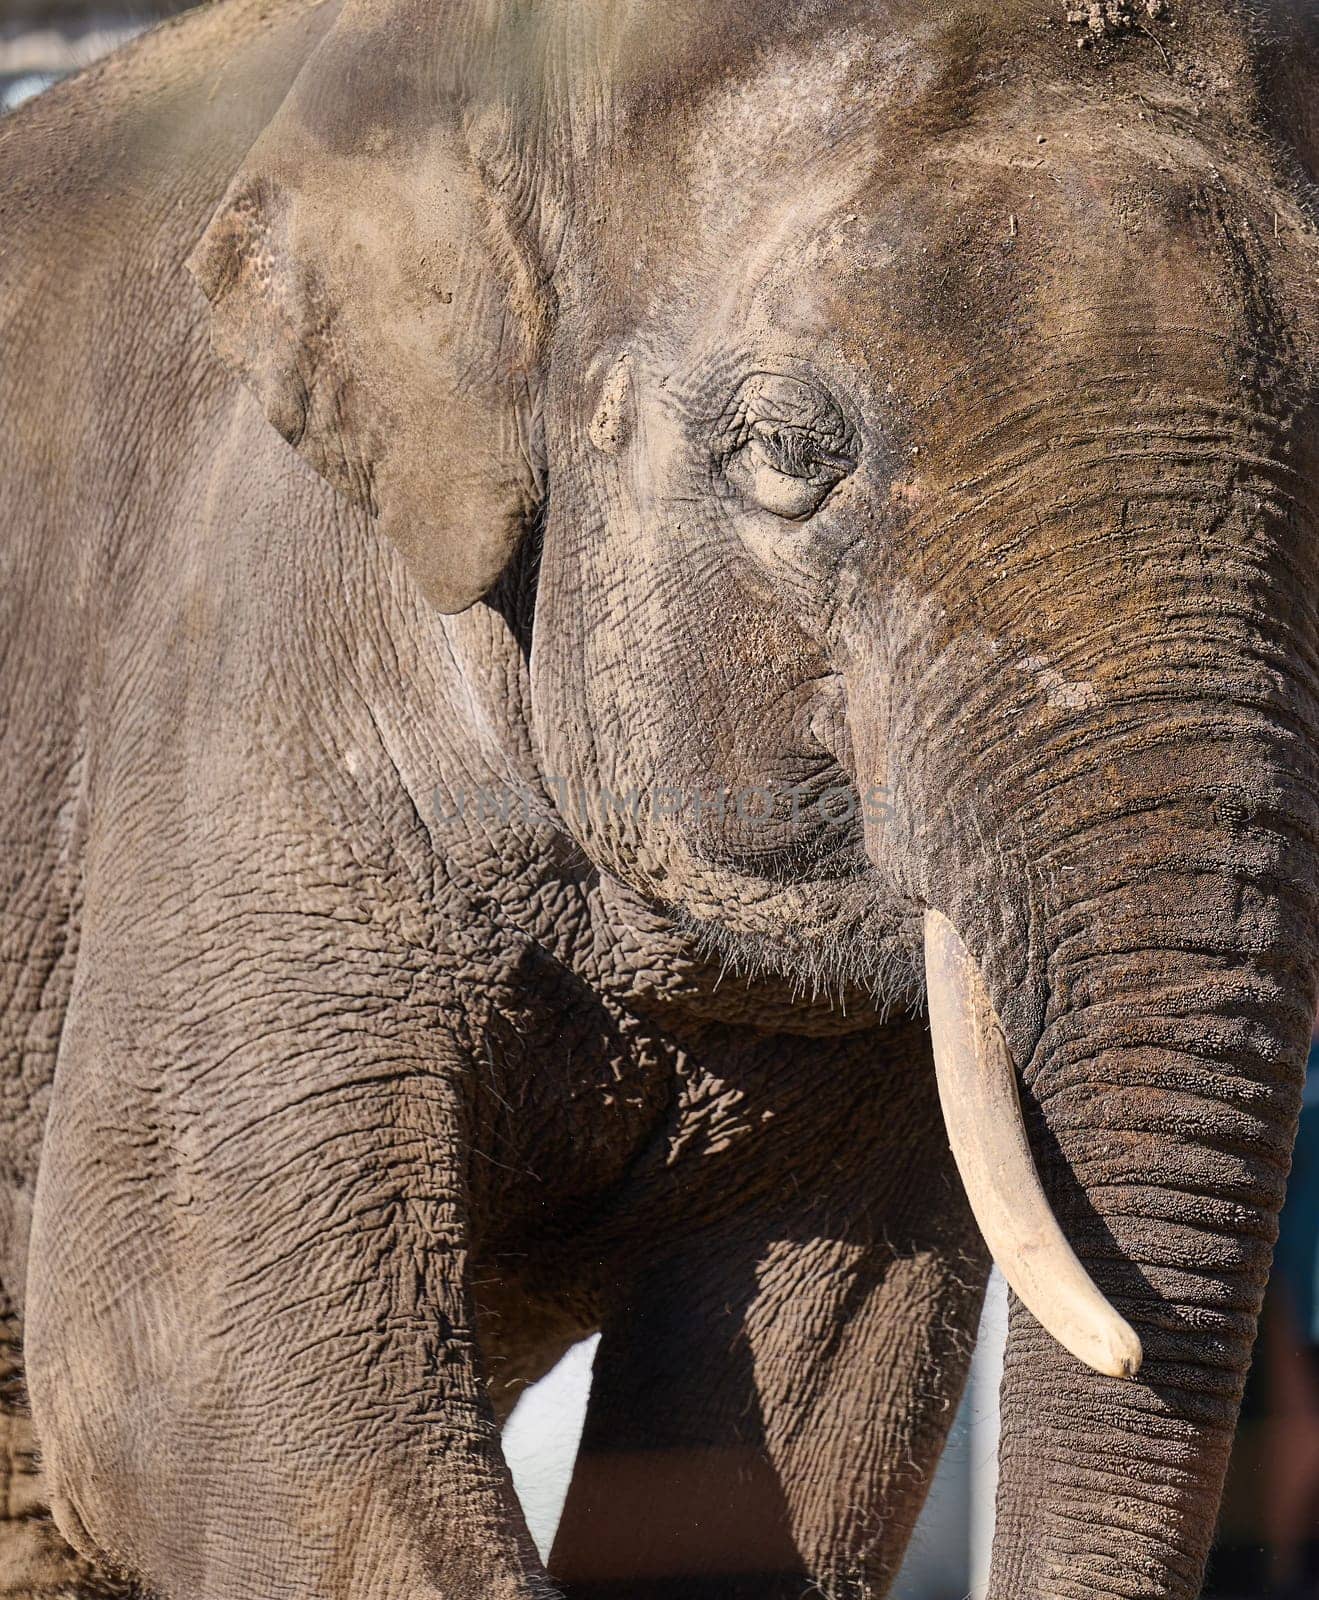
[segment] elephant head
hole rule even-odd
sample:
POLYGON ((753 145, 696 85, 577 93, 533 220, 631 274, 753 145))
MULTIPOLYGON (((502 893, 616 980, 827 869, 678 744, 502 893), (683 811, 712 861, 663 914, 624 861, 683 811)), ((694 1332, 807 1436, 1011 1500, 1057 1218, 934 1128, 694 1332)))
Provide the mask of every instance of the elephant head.
POLYGON ((1316 244, 1310 201, 1319 40, 1300 8, 1243 0, 1093 6, 1070 15, 1046 0, 769 4, 754 0, 542 6, 346 0, 198 247, 192 266, 215 309, 216 344, 315 468, 370 508, 442 611, 477 604, 521 540, 539 540, 531 663, 537 757, 562 826, 596 864, 738 967, 897 1008, 927 1000, 948 1133, 984 1236, 1017 1294, 1007 1352, 994 1596, 1193 1596, 1206 1555, 1282 1197, 1315 992, 1316 700, 1316 244))

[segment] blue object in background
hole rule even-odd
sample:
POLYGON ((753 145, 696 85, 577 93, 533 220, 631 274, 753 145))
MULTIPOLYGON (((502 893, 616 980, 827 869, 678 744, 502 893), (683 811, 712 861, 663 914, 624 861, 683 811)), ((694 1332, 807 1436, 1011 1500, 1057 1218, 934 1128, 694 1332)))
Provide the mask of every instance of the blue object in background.
POLYGON ((1299 1128, 1286 1200, 1280 1219, 1280 1231, 1274 1258, 1274 1274, 1285 1282, 1301 1334, 1311 1345, 1319 1345, 1319 1041, 1311 1041, 1299 1128))
POLYGON ((0 74, 0 114, 11 110, 42 91, 58 79, 59 74, 43 72, 26 72, 9 75, 0 74))

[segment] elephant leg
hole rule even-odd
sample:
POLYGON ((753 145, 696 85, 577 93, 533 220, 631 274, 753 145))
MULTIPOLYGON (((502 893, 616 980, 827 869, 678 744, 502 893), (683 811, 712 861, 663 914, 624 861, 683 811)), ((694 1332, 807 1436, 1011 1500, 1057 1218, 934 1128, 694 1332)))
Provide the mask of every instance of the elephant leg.
POLYGON ((482 1373, 468 1278, 466 1066, 443 1035, 385 1025, 355 1035, 324 986, 291 1051, 287 1018, 308 994, 290 983, 282 1018, 231 1004, 206 1057, 132 1078, 125 1064, 95 1054, 105 1035, 86 1006, 71 1010, 36 1199, 26 1314, 27 1376, 57 1524, 79 1551, 157 1592, 206 1600, 478 1595, 505 1600, 536 1593, 544 1579, 514 1495, 482 1373))
POLYGON ((0 1600, 109 1600, 130 1595, 133 1591, 78 1555, 62 1537, 52 1519, 25 1392, 19 1320, 7 1298, 0 1291, 0 1473, 4 1478, 0 1496, 0 1600))
MULTIPOLYGON (((903 1131, 902 1159, 878 1160, 873 1128, 858 1120, 851 1150, 841 1129, 835 1157, 814 1174, 807 1204, 696 1234, 649 1262, 603 1330, 584 1434, 550 1569, 572 1600, 788 1600, 813 1584, 832 1599, 883 1595, 899 1565, 964 1383, 987 1267, 954 1178, 937 1120, 896 1108, 889 1132, 903 1131)), ((780 1192, 808 1188, 792 1172, 780 1180, 780 1192)))

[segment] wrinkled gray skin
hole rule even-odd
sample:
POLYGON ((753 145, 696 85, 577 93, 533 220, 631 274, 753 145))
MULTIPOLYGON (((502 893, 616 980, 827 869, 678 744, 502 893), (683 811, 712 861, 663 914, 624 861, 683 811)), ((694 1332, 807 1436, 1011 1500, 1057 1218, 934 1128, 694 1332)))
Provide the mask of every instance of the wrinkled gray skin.
POLYGON ((1050 2, 778 0, 222 0, 159 31, 0 126, 0 504, 4 505, 0 1276, 12 1310, 0 1579, 11 1596, 134 1586, 181 1600, 487 1600, 545 1592, 499 1450, 497 1419, 573 1337, 604 1329, 582 1454, 550 1572, 574 1600, 880 1595, 898 1562, 962 1384, 986 1267, 943 1137, 920 1007, 922 910, 943 910, 980 961, 1018 1066, 1038 1166, 1068 1237, 1146 1347, 1136 1382, 1097 1377, 1013 1311, 992 1600, 1193 1596, 1209 1540, 1284 1184, 1313 994, 1316 812, 1315 284, 1316 26, 1306 7, 1182 0, 1168 19, 1116 0, 1090 31, 1050 2), (807 803, 757 822, 707 798, 742 785, 803 785, 807 803), (824 822, 841 788, 884 801, 824 822))

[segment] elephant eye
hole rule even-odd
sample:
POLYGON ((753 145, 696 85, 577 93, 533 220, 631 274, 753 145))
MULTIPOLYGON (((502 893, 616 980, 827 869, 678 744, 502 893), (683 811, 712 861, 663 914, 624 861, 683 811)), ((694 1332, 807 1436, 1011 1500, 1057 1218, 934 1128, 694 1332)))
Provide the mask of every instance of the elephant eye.
POLYGON ((798 379, 772 374, 758 374, 743 384, 716 435, 715 454, 726 483, 747 503, 786 520, 801 521, 818 511, 830 493, 855 467, 848 431, 834 402, 825 394, 798 379))
POLYGON ((802 520, 818 510, 834 487, 851 471, 853 463, 821 452, 813 443, 791 432, 754 430, 744 444, 725 461, 726 478, 750 503, 786 520, 802 520))

